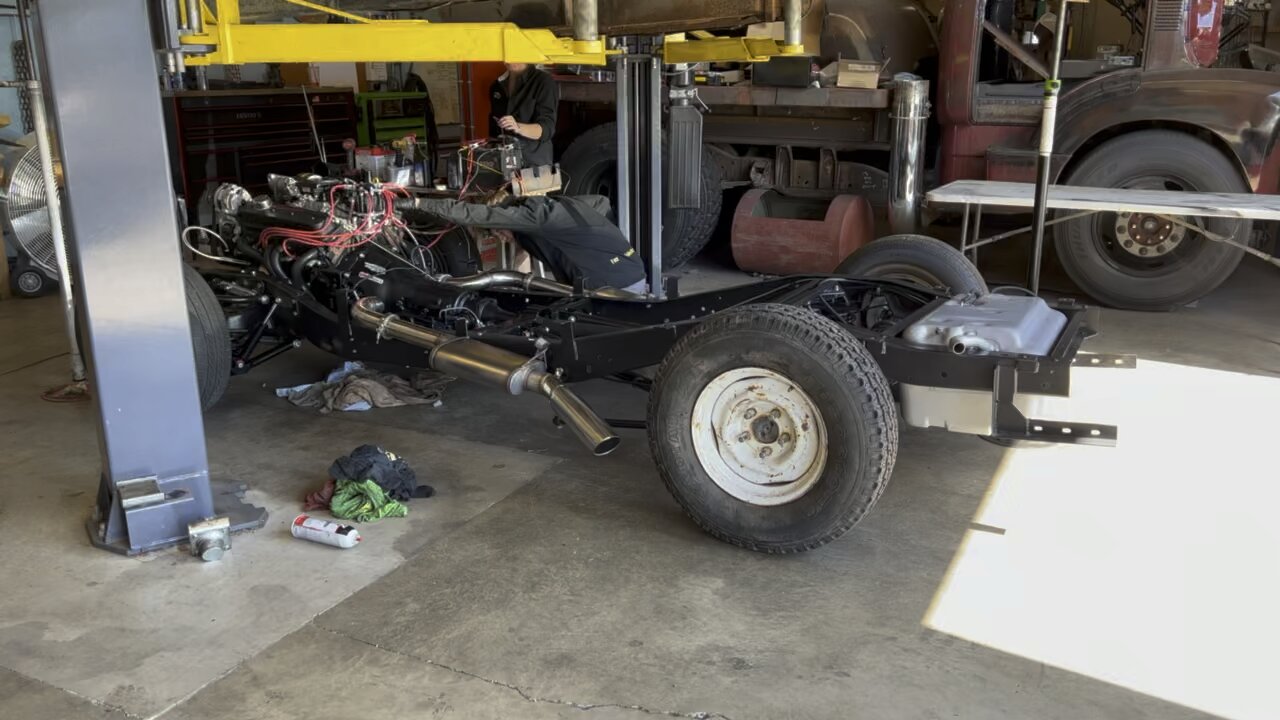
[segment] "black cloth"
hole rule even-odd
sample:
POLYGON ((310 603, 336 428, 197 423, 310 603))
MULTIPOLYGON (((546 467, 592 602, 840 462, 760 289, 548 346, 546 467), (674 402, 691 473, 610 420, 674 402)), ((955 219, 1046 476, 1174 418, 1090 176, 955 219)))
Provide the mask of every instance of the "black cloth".
POLYGON ((348 455, 337 458, 331 466, 329 472, 334 481, 361 481, 372 478, 391 498, 402 502, 414 498, 425 498, 434 494, 434 490, 430 486, 417 484, 416 474, 404 459, 398 457, 394 459, 379 447, 367 444, 358 447, 348 455))
POLYGON ((555 81, 548 73, 533 67, 528 67, 523 72, 513 76, 508 70, 490 86, 491 103, 490 136, 497 137, 505 133, 497 124, 497 119, 511 114, 518 122, 539 125, 542 129, 542 137, 536 140, 513 133, 507 133, 516 139, 522 153, 524 167, 534 167, 553 164, 553 150, 552 137, 555 131, 558 110, 559 94, 555 81), (509 79, 513 87, 508 91, 509 79))
POLYGON ((446 199, 417 198, 414 202, 414 208, 462 226, 510 230, 527 251, 549 264, 559 279, 570 283, 581 280, 585 288, 625 288, 647 278, 641 259, 618 228, 609 219, 609 201, 604 196, 538 196, 508 200, 503 205, 495 207, 446 199))

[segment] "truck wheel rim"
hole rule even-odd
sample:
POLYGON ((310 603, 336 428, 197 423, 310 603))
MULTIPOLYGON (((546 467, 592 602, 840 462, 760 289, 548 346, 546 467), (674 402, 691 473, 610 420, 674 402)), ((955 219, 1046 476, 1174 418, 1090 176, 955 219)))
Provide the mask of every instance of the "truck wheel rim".
POLYGON ((808 492, 823 474, 827 459, 827 431, 819 408, 799 384, 774 371, 756 367, 744 367, 730 370, 716 377, 699 393, 694 406, 691 425, 695 454, 703 469, 718 487, 735 498, 754 505, 766 506, 779 505, 796 500, 808 492))
MULTIPOLYGON (((1197 252, 1206 241, 1194 233, 1188 233, 1185 227, 1168 223, 1165 216, 1124 213, 1097 213, 1090 220, 1093 226, 1092 242, 1106 265, 1126 275, 1155 278, 1179 273, 1194 260, 1197 252), (1167 237, 1163 237, 1164 225, 1169 225, 1167 237)), ((1178 191, 1197 191, 1195 184, 1170 174, 1150 175, 1144 174, 1116 184, 1121 188, 1178 191)), ((1182 221, 1202 226, 1203 219, 1169 215, 1182 221)))

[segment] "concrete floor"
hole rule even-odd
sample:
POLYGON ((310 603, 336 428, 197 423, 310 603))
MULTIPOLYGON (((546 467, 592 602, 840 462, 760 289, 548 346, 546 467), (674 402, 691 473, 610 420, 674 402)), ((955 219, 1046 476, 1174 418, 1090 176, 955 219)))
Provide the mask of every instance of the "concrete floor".
MULTIPOLYGON (((44 404, 38 391, 65 379, 55 300, 0 302, 0 578, 0 718, 542 718, 659 716, 745 718, 1098 718, 1279 717, 1276 604, 1280 599, 1280 531, 1274 524, 1274 408, 1280 407, 1280 275, 1250 261, 1226 287, 1197 306, 1166 315, 1105 312, 1104 333, 1089 349, 1136 351, 1144 360, 1138 372, 1082 370, 1075 413, 1121 423, 1121 447, 1006 451, 963 436, 907 430, 891 485, 870 517, 841 541, 801 557, 769 558, 728 547, 699 533, 660 486, 641 434, 632 432, 615 455, 594 460, 551 424, 536 398, 510 402, 491 391, 459 384, 447 389, 445 405, 325 416, 294 408, 264 389, 317 378, 336 361, 316 351, 298 351, 242 379, 205 419, 213 476, 248 482, 249 500, 272 510, 266 529, 237 537, 225 561, 205 565, 175 550, 132 560, 89 548, 82 528, 98 470, 91 406, 44 404), (372 441, 404 454, 440 495, 411 504, 410 518, 367 525, 361 547, 347 553, 293 540, 286 531, 303 492, 319 484, 334 455, 372 441)), ((639 418, 644 398, 634 390, 599 384, 583 391, 606 415, 639 418)), ((723 273, 704 267, 686 287, 718 282, 723 273)))

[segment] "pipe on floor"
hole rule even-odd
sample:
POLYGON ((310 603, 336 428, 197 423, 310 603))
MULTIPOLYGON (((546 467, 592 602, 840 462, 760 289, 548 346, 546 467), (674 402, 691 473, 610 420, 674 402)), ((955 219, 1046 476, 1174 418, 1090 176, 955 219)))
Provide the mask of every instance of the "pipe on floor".
POLYGON ((514 395, 529 390, 544 396, 579 439, 594 455, 603 456, 613 451, 620 443, 620 438, 590 407, 556 376, 547 372, 542 362, 480 341, 416 325, 384 312, 380 300, 366 297, 357 301, 352 309, 352 318, 358 325, 377 331, 380 337, 392 338, 429 350, 428 361, 431 368, 460 378, 487 385, 499 387, 514 395))

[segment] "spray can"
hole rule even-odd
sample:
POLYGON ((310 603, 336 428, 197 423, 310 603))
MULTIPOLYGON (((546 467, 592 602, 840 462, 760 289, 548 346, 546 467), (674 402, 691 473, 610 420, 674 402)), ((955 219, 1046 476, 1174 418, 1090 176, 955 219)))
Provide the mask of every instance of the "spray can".
POLYGON ((294 537, 345 549, 355 547, 362 539, 357 529, 353 526, 311 517, 305 514, 301 514, 294 519, 291 528, 291 532, 294 537))

